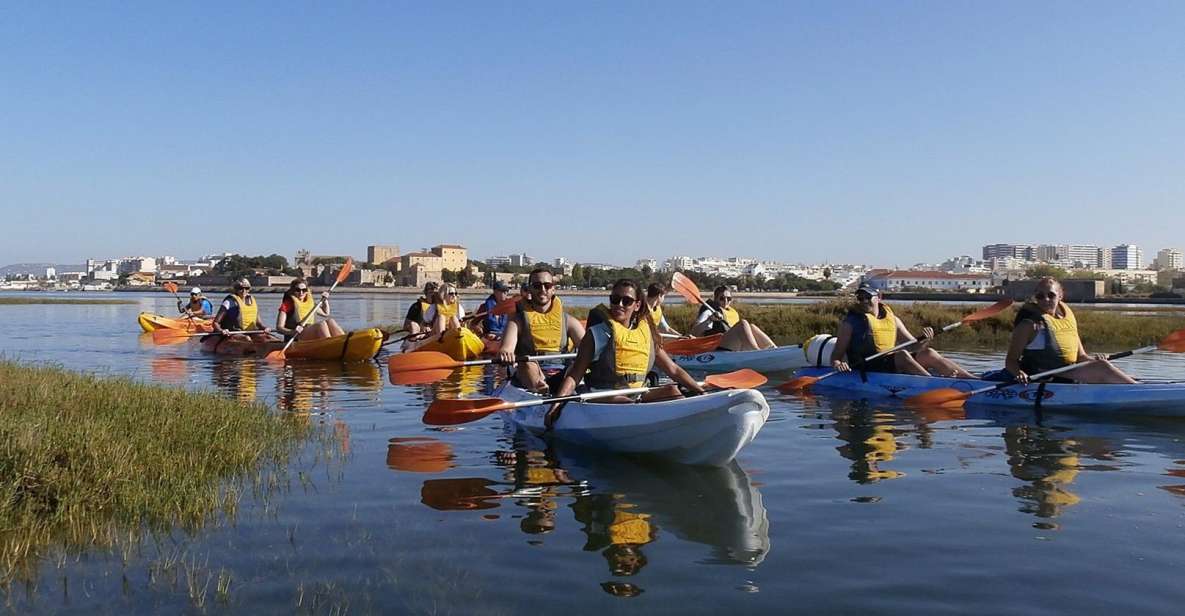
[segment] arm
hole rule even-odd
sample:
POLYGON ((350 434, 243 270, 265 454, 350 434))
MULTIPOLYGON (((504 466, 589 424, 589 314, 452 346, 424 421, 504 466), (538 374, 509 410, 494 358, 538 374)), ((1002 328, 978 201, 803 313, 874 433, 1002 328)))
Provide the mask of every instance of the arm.
POLYGON ((586 333, 585 328, 581 321, 570 315, 566 315, 566 323, 568 338, 579 348, 582 344, 586 333))
POLYGON ((681 334, 669 325, 664 315, 658 324, 657 328, 659 333, 663 333, 682 336, 681 334))
POLYGON ((704 393, 703 388, 683 369, 675 363, 663 349, 656 347, 655 365, 674 380, 688 390, 700 394, 704 393))
POLYGON ((1015 377, 1018 382, 1028 383, 1028 376, 1020 367, 1020 359, 1024 349, 1035 337, 1038 329, 1036 323, 1026 319, 1019 322, 1014 328, 1011 335, 1005 362, 1005 369, 1015 377))
POLYGON ((572 394, 592 363, 595 352, 595 342, 592 336, 586 336, 581 342, 577 352, 577 356, 567 370, 557 393, 557 397, 567 396, 572 394))
POLYGON ((286 336, 294 336, 300 332, 296 329, 289 329, 286 327, 287 315, 286 307, 287 297, 281 303, 280 307, 277 312, 277 317, 275 325, 275 330, 286 336))
POLYGON ((844 359, 846 356, 851 339, 852 333, 851 325, 845 320, 841 322, 837 337, 835 346, 833 348, 830 360, 831 367, 839 372, 846 372, 850 370, 850 366, 844 359))
POLYGON ((220 305, 219 309, 216 314, 213 320, 212 326, 214 332, 219 333, 222 331, 220 324, 227 310, 224 305, 220 305))
POLYGON ((329 291, 324 291, 321 295, 321 300, 317 307, 317 311, 320 316, 327 318, 331 316, 329 302, 329 291))
POLYGON ((503 334, 501 346, 498 355, 498 359, 499 363, 510 364, 514 361, 519 331, 517 320, 512 318, 507 321, 503 334))
POLYGON ((706 310, 700 312, 690 331, 693 336, 698 337, 704 336, 711 325, 713 319, 716 319, 715 315, 710 310, 706 310))
MULTIPOLYGON (((934 336, 934 329, 929 327, 924 327, 922 331, 922 337, 918 343, 906 348, 909 352, 915 352, 923 349, 927 347, 934 336)), ((899 343, 906 341, 914 341, 916 340, 904 325, 899 317, 894 316, 896 323, 897 334, 899 343)))

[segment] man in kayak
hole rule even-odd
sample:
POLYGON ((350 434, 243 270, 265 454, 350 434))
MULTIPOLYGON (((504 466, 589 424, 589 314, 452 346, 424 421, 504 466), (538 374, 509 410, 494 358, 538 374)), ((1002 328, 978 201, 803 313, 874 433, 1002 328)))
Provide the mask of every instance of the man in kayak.
POLYGON ((841 322, 831 357, 831 365, 837 371, 861 370, 867 372, 884 372, 928 376, 934 374, 939 376, 963 378, 978 378, 927 346, 934 333, 932 328, 924 327, 922 340, 911 346, 867 363, 866 358, 896 346, 900 342, 916 340, 888 305, 882 303, 879 291, 867 283, 861 283, 855 295, 856 303, 841 322))
POLYGON ((1081 366, 1061 375, 1076 383, 1132 384, 1137 382, 1107 360, 1105 354, 1092 356, 1087 353, 1079 335, 1076 318, 1072 310, 1063 302, 1064 292, 1060 283, 1055 279, 1046 277, 1039 280, 1032 300, 1021 307, 1016 317, 1005 362, 1004 374, 992 373, 984 377, 993 380, 1014 380, 1020 383, 1029 383, 1029 375, 1073 364, 1081 366))
POLYGON ((508 299, 510 288, 506 282, 497 279, 493 285, 492 293, 481 305, 475 313, 475 318, 481 317, 477 325, 486 339, 493 341, 501 340, 508 319, 507 315, 492 315, 491 312, 496 305, 508 299))
POLYGON ((286 340, 294 336, 301 340, 313 340, 345 335, 344 330, 330 317, 329 292, 322 292, 320 302, 313 300, 307 281, 299 277, 293 280, 281 303, 277 313, 276 330, 283 334, 286 340), (318 315, 325 319, 320 322, 315 321, 318 315))
POLYGON ((191 318, 202 318, 207 319, 214 315, 213 305, 208 299, 204 297, 200 288, 195 287, 190 290, 190 298, 188 304, 183 303, 179 298, 177 302, 179 312, 191 318))
MULTIPOLYGON (((233 292, 227 295, 221 304, 213 320, 213 326, 214 334, 226 336, 223 332, 230 331, 259 331, 260 335, 252 336, 257 341, 264 341, 267 337, 263 335, 271 331, 260 321, 257 300, 250 294, 251 284, 244 276, 233 283, 233 292)), ((239 338, 245 339, 248 337, 239 335, 239 338)))
POLYGON ((432 299, 435 295, 439 286, 438 282, 430 281, 425 284, 422 296, 412 303, 406 315, 402 325, 402 329, 412 335, 427 331, 432 324, 425 319, 425 315, 431 305, 432 299))
MULTIPOLYGON (((647 375, 656 367, 675 381, 675 383, 651 390, 641 397, 641 402, 681 397, 679 385, 696 394, 704 393, 702 387, 684 370, 674 362, 658 343, 658 332, 648 315, 640 312, 645 310, 645 305, 636 282, 622 278, 613 285, 609 299, 608 314, 589 330, 579 346, 577 356, 567 371, 556 395, 561 396, 571 395, 582 381, 592 390, 605 390, 640 387, 646 384, 647 375)), ((624 403, 635 401, 630 396, 616 396, 601 401, 624 403)))
POLYGON ((645 300, 646 306, 645 314, 656 326, 659 334, 666 334, 676 336, 681 336, 681 334, 669 325, 663 313, 662 307, 665 300, 667 289, 660 283, 652 283, 647 287, 645 300))
MULTIPOLYGON (((571 345, 578 346, 585 334, 585 329, 580 320, 564 312, 562 302, 554 293, 555 286, 552 273, 543 267, 532 271, 528 278, 529 297, 519 303, 515 312, 507 322, 503 334, 503 340, 498 357, 500 362, 509 365, 515 362, 516 355, 533 355, 565 353, 571 345)), ((551 364, 550 376, 545 376, 544 371, 537 362, 519 362, 516 367, 513 380, 516 385, 535 392, 546 392, 558 387, 563 375, 559 365, 551 364)))
POLYGON ((707 300, 700 308, 697 318, 690 331, 692 336, 701 337, 719 333, 723 335, 718 346, 720 350, 739 351, 761 350, 775 347, 774 342, 758 327, 741 318, 739 314, 732 306, 733 295, 729 287, 721 285, 715 288, 712 300, 707 300))

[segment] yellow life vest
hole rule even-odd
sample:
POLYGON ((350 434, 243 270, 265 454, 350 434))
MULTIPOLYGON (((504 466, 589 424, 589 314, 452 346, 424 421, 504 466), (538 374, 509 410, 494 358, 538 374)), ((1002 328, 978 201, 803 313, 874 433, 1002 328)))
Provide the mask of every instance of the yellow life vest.
POLYGON ((1020 359, 1021 368, 1027 372, 1038 372, 1077 363, 1080 343, 1076 318, 1072 310, 1064 303, 1059 303, 1058 310, 1052 315, 1042 313, 1035 304, 1025 304, 1018 319, 1034 319, 1040 327, 1036 337, 1025 348, 1020 359), (1057 311, 1061 311, 1061 316, 1057 316, 1057 311))
POLYGON ((613 515, 613 520, 609 525, 607 530, 611 543, 617 545, 642 545, 650 542, 652 529, 649 521, 650 515, 645 513, 637 513, 627 510, 633 506, 627 504, 619 508, 615 508, 613 515))
POLYGON ((428 311, 432 304, 424 298, 422 298, 418 301, 420 309, 419 315, 420 314, 419 320, 421 325, 432 325, 426 322, 426 316, 428 311))
POLYGON ((864 314, 867 320, 874 349, 873 354, 885 351, 897 345, 897 328, 896 319, 889 305, 881 304, 881 308, 884 312, 884 316, 878 317, 872 314, 864 314))
POLYGON ((295 317, 295 322, 292 326, 298 325, 302 323, 309 325, 315 323, 315 315, 309 316, 308 321, 304 321, 305 316, 314 311, 316 304, 311 293, 308 293, 305 300, 299 300, 292 296, 289 296, 293 303, 295 309, 294 313, 290 313, 290 318, 295 317))
POLYGON ((1061 317, 1046 314, 1042 317, 1049 335, 1062 360, 1069 364, 1077 362, 1079 354, 1079 336, 1076 318, 1072 310, 1065 304, 1061 302, 1060 307, 1063 312, 1061 317))
POLYGON ((517 316, 522 330, 516 354, 545 354, 558 353, 567 346, 566 314, 560 299, 556 296, 552 301, 548 312, 540 312, 528 303, 520 304, 517 316))
POLYGON ((642 322, 631 328, 610 319, 594 327, 601 328, 608 328, 609 338, 599 355, 590 368, 586 380, 590 386, 599 389, 623 387, 638 387, 643 385, 648 374, 653 367, 655 355, 655 342, 650 324, 642 322))
POLYGON ((256 324, 258 320, 258 304, 251 295, 247 297, 253 301, 249 303, 240 298, 236 294, 232 294, 227 297, 231 299, 237 304, 238 310, 238 319, 237 330, 247 330, 253 328, 256 324))
POLYGON ((661 304, 652 308, 650 308, 647 314, 652 323, 657 327, 661 326, 664 316, 661 304))
POLYGON ((730 306, 728 306, 721 311, 723 315, 725 323, 731 328, 737 325, 741 319, 740 315, 735 309, 730 306))
POLYGON ((452 318, 458 315, 460 305, 459 301, 451 304, 445 302, 437 305, 437 314, 441 315, 445 318, 446 322, 452 318))

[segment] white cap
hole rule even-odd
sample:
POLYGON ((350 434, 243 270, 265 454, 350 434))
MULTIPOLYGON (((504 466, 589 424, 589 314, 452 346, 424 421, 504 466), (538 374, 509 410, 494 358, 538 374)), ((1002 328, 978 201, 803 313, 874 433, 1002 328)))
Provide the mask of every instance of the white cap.
POLYGON ((191 289, 190 294, 196 295, 200 295, 202 293, 200 288, 196 287, 195 287, 191 289))

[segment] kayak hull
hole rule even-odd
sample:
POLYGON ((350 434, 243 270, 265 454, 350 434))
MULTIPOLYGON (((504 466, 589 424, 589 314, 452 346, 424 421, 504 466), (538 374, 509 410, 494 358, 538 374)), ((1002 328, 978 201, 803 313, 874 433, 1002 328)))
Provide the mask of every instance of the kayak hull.
POLYGON ((205 319, 176 319, 153 313, 141 312, 138 316, 138 323, 144 332, 150 333, 159 329, 176 329, 200 333, 213 331, 212 321, 205 319))
MULTIPOLYGON (((285 352, 286 358, 326 361, 353 362, 369 360, 377 354, 383 339, 382 331, 376 328, 351 331, 342 336, 293 343, 285 352)), ((279 341, 259 342, 236 338, 227 339, 219 336, 211 336, 202 339, 202 351, 209 353, 233 356, 263 356, 271 352, 283 349, 284 343, 279 341)))
POLYGON ((467 361, 477 359, 481 357, 486 348, 486 341, 467 328, 448 330, 444 334, 411 344, 404 352, 431 351, 444 353, 454 360, 461 361, 467 361))
MULTIPOLYGON (((768 419, 769 407, 763 395, 755 390, 727 390, 681 399, 640 404, 616 404, 592 402, 572 402, 566 405, 548 437, 578 445, 623 454, 642 455, 676 463, 709 466, 723 466, 732 461, 743 447, 752 441, 768 419)), ((544 435, 544 417, 549 405, 536 405, 517 409, 501 414, 509 424, 535 435, 544 435)), ((507 383, 495 393, 507 401, 529 400, 538 396, 507 383)))
MULTIPOLYGON (((1024 409, 1039 409, 1087 414, 1185 417, 1185 383, 1091 384, 1040 383, 1012 386, 972 396, 966 401, 967 405, 1024 409)), ((829 377, 810 387, 814 392, 843 391, 869 398, 891 398, 904 399, 935 389, 946 388, 967 391, 992 385, 990 381, 894 374, 852 372, 829 377)), ((808 367, 797 371, 796 376, 821 376, 830 372, 829 368, 808 367)))
POLYGON ((762 372, 776 372, 793 370, 808 364, 801 345, 775 347, 771 349, 750 351, 714 351, 692 355, 676 355, 671 357, 675 362, 686 370, 698 372, 726 372, 747 368, 762 372))

